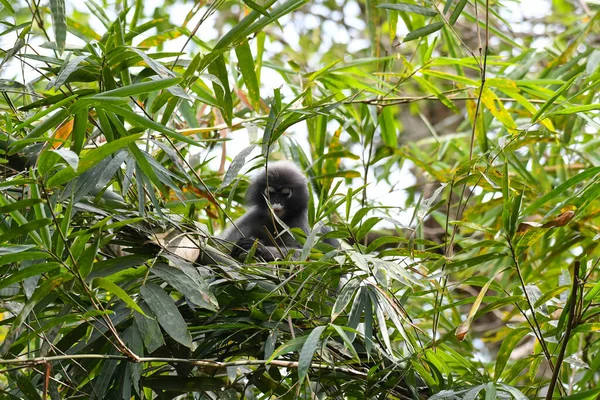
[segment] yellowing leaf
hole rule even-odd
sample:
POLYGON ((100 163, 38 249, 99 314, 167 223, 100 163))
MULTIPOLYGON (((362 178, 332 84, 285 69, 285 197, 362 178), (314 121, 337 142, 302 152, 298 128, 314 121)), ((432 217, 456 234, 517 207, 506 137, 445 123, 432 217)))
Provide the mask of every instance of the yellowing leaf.
POLYGON ((474 317, 477 312, 488 289, 491 284, 494 281, 495 277, 494 275, 483 287, 474 302, 466 320, 461 323, 457 328, 455 332, 456 337, 460 341, 464 340, 465 337, 469 330, 474 317))
POLYGON ((139 45, 139 47, 149 47, 147 48, 155 47, 169 40, 176 39, 182 35, 181 31, 177 30, 168 30, 170 31, 163 32, 157 35, 148 38, 142 41, 139 45))
POLYGON ((502 91, 509 90, 515 91, 519 91, 519 89, 515 81, 510 79, 498 78, 493 78, 486 80, 486 86, 496 88, 502 91))
POLYGON ((53 138, 62 140, 58 141, 52 141, 52 148, 56 149, 59 145, 69 137, 71 133, 73 128, 74 121, 72 118, 60 125, 53 134, 53 138))
POLYGON ((515 131, 517 127, 516 124, 508 112, 504 107, 503 103, 498 98, 490 89, 484 88, 481 99, 486 108, 490 111, 493 116, 498 120, 510 131, 515 131))
MULTIPOLYGON (((535 115, 538 110, 529 101, 529 100, 517 92, 519 89, 514 90, 501 87, 498 88, 505 93, 533 115, 535 115)), ((557 132, 551 120, 547 118, 544 118, 538 121, 538 122, 544 126, 552 132, 557 132)))

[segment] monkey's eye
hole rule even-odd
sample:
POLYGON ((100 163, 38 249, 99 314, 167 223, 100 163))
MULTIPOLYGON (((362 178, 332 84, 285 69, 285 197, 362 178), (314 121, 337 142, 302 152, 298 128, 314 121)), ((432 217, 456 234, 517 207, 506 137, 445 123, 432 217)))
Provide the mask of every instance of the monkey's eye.
POLYGON ((268 196, 274 194, 276 191, 277 190, 273 187, 269 187, 265 189, 265 195, 268 196))
POLYGON ((289 188, 284 188, 282 189, 281 190, 281 194, 284 196, 288 196, 286 197, 290 198, 292 194, 292 190, 289 188))

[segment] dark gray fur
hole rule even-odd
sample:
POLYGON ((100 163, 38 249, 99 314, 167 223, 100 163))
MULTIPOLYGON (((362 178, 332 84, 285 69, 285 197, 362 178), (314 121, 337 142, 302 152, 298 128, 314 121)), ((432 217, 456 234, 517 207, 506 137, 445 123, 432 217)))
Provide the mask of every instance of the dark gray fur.
MULTIPOLYGON (((308 235, 310 231, 308 223, 309 182, 301 170, 291 162, 280 161, 268 163, 268 175, 265 169, 256 176, 250 185, 246 194, 247 212, 222 234, 222 238, 233 245, 231 254, 234 258, 243 259, 256 240, 260 243, 255 254, 267 261, 271 261, 279 257, 283 257, 291 249, 297 249, 301 247, 291 234, 287 232, 275 219, 267 203, 269 200, 273 209, 278 208, 277 217, 289 228, 300 228, 308 235), (287 194, 289 189, 292 194, 287 194)), ((340 244, 334 239, 324 239, 324 242, 336 247, 340 244)))

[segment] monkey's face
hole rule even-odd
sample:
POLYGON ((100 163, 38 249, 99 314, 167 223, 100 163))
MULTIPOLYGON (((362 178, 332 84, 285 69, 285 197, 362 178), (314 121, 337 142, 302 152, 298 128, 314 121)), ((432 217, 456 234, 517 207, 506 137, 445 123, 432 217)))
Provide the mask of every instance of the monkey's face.
POLYGON ((267 215, 272 211, 281 219, 285 221, 293 218, 305 212, 308 204, 308 191, 306 186, 289 186, 275 185, 270 182, 269 187, 265 184, 261 186, 262 190, 255 193, 251 203, 256 206, 267 215))
POLYGON ((273 211, 278 217, 284 221, 289 221, 304 214, 308 207, 309 194, 308 191, 308 182, 305 176, 295 167, 288 164, 274 163, 268 173, 268 180, 266 174, 261 174, 253 181, 248 189, 247 196, 247 200, 250 205, 256 206, 259 211, 266 215, 273 211))
POLYGON ((268 201, 270 205, 270 208, 280 219, 285 220, 296 217, 307 209, 308 197, 307 188, 300 186, 293 187, 287 186, 282 186, 268 185, 262 193, 264 201, 268 201))
POLYGON ((290 200, 294 193, 292 188, 287 187, 283 187, 277 188, 278 187, 268 186, 264 191, 264 196, 269 202, 274 213, 280 218, 284 218, 286 211, 289 211, 291 204, 290 200))

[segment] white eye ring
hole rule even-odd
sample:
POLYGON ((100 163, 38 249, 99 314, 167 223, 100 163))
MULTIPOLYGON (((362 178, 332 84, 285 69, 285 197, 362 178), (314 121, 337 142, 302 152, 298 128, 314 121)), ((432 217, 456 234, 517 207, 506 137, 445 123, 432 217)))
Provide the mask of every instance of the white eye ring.
POLYGON ((268 196, 271 194, 274 194, 276 192, 275 188, 271 187, 267 187, 264 192, 265 195, 268 196))
POLYGON ((291 198, 292 194, 292 190, 289 188, 284 188, 281 190, 281 194, 288 197, 289 198, 291 198))

